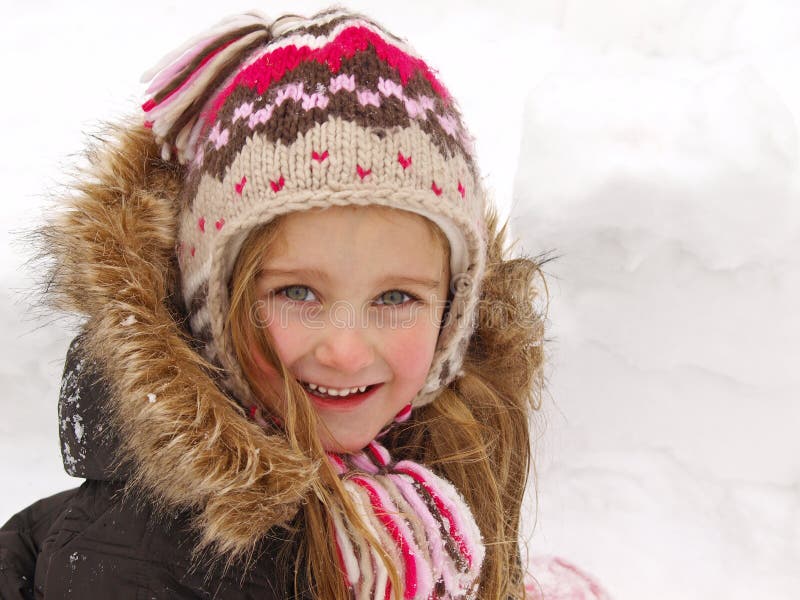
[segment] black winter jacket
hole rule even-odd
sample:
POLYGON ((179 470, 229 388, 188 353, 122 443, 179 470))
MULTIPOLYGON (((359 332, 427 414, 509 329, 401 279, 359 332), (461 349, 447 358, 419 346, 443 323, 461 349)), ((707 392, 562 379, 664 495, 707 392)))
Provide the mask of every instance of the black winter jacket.
POLYGON ((0 530, 0 599, 76 599, 165 600, 205 598, 277 600, 291 597, 288 588, 291 566, 278 566, 276 557, 289 541, 280 539, 285 532, 275 529, 275 540, 262 544, 250 570, 233 567, 224 574, 221 565, 193 564, 191 553, 197 540, 190 525, 191 513, 168 514, 157 510, 152 502, 123 494, 123 482, 116 480, 109 463, 116 441, 102 418, 105 389, 80 355, 79 339, 71 346, 66 365, 60 399, 62 451, 65 468, 72 476, 87 478, 81 486, 38 501, 10 519, 0 530), (75 422, 82 423, 81 438, 76 436, 75 422))

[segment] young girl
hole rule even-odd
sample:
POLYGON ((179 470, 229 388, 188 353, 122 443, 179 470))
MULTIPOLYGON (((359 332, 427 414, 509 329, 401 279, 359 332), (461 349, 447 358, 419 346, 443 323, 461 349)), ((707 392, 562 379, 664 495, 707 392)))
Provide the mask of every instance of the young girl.
POLYGON ((41 501, 16 516, 0 531, 0 594, 4 598, 293 598, 338 599, 521 598, 525 595, 520 554, 520 509, 530 463, 529 419, 540 384, 542 321, 532 310, 536 261, 504 258, 504 233, 482 187, 469 137, 453 99, 434 72, 404 41, 362 16, 335 9, 308 18, 286 16, 270 21, 254 13, 230 18, 179 48, 147 75, 150 85, 142 116, 110 128, 88 152, 90 165, 41 237, 53 262, 47 292, 57 307, 86 315, 85 327, 68 354, 60 405, 62 451, 67 472, 87 480, 81 487, 41 501))

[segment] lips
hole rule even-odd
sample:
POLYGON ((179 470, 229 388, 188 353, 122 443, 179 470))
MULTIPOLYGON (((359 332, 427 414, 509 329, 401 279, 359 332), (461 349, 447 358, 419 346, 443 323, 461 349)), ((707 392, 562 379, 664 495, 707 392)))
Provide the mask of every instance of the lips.
POLYGON ((336 398, 345 399, 359 394, 368 392, 375 384, 364 386, 357 386, 335 389, 337 388, 329 388, 308 382, 298 381, 307 392, 325 398, 336 398))
POLYGON ((321 408, 337 410, 345 410, 357 407, 370 398, 383 384, 368 385, 364 392, 359 392, 345 396, 333 396, 316 391, 313 391, 304 384, 303 385, 305 391, 314 404, 321 408))

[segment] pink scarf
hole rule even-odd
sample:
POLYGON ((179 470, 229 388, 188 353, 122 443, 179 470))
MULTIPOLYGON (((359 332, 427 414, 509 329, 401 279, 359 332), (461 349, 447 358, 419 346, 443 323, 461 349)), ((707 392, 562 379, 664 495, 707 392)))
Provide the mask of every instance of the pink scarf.
MULTIPOLYGON (((480 532, 469 507, 453 485, 420 464, 405 460, 394 462, 386 449, 374 440, 357 455, 328 455, 366 526, 393 558, 404 584, 403 600, 424 600, 473 598, 485 551, 480 532)), ((341 566, 354 600, 391 599, 391 585, 384 564, 361 535, 350 526, 341 510, 333 509, 331 514, 341 566)))

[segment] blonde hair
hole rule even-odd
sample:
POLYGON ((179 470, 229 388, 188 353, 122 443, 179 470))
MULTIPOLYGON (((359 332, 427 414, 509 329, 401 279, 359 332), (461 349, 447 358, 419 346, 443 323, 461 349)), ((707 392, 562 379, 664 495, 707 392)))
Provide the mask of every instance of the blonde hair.
MULTIPOLYGON (((524 598, 523 573, 518 543, 520 512, 531 461, 529 419, 531 411, 538 409, 541 389, 543 318, 532 308, 536 293, 533 282, 541 263, 527 258, 505 259, 506 225, 498 230, 496 213, 491 209, 487 215, 488 232, 487 267, 477 318, 477 328, 470 341, 464 364, 464 374, 442 390, 433 403, 415 410, 409 422, 394 428, 382 442, 395 456, 420 462, 447 478, 462 493, 473 512, 487 547, 478 590, 479 598, 524 598)), ((328 518, 328 507, 338 503, 352 523, 376 550, 388 570, 396 600, 402 597, 401 578, 389 555, 363 524, 337 476, 329 464, 317 435, 318 420, 304 390, 280 361, 265 327, 254 327, 252 310, 258 300, 255 284, 265 251, 279 239, 281 218, 253 231, 243 244, 234 267, 230 287, 231 303, 226 325, 237 358, 256 398, 271 392, 258 387, 260 370, 249 352, 252 346, 282 374, 287 399, 283 426, 292 450, 321 465, 306 500, 295 520, 299 546, 295 561, 294 593, 301 593, 299 576, 304 566, 306 582, 315 582, 314 597, 326 600, 348 600, 328 518)), ((426 219, 433 236, 449 249, 446 238, 438 227, 426 219)))

